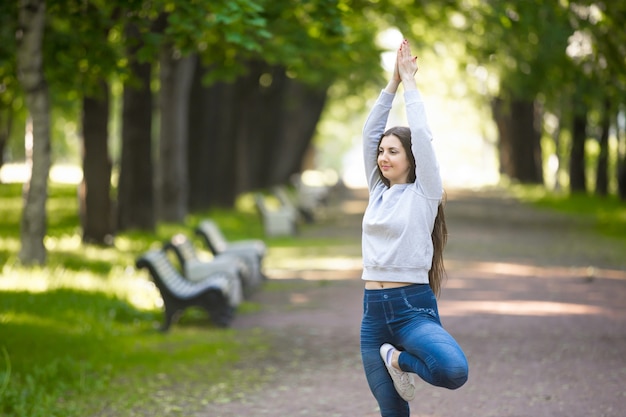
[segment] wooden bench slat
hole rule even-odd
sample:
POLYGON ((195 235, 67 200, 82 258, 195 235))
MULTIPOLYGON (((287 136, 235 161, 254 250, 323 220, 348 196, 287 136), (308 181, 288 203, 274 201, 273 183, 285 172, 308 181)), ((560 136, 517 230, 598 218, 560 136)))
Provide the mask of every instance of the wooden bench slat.
POLYGON ((164 321, 161 327, 161 331, 167 331, 171 326, 187 308, 194 306, 200 307, 209 313, 211 319, 215 324, 223 327, 228 325, 234 316, 235 307, 231 305, 229 295, 233 289, 233 280, 225 273, 215 273, 202 282, 192 282, 185 279, 170 262, 165 252, 161 250, 151 250, 137 258, 136 265, 139 269, 146 268, 149 272, 152 279, 159 290, 164 302, 164 321))
POLYGON ((229 241, 225 238, 218 225, 213 220, 207 219, 201 222, 195 229, 196 234, 200 236, 211 252, 216 256, 230 255, 235 256, 244 261, 250 273, 244 276, 243 287, 244 296, 248 296, 252 294, 266 278, 262 270, 262 265, 267 248, 265 244, 262 240, 254 239, 234 241, 229 241))

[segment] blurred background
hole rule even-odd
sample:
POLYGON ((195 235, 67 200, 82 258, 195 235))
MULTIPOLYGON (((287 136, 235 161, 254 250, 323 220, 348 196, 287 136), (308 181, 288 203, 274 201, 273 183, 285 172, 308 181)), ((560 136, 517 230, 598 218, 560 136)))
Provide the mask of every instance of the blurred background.
MULTIPOLYGON (((131 229, 152 230, 159 221, 182 221, 190 211, 234 206, 240 194, 292 183, 306 170, 323 174, 309 177, 358 188, 363 185, 360 134, 367 112, 391 73, 395 51, 403 37, 409 39, 420 62, 418 81, 425 99, 446 188, 473 188, 505 183, 535 184, 561 192, 578 192, 625 197, 624 105, 626 44, 623 28, 626 2, 566 1, 411 1, 283 1, 247 0, 225 1, 39 1, 28 7, 18 2, 4 2, 0 7, 0 122, 1 182, 27 182, 29 191, 23 198, 30 224, 42 224, 45 193, 48 179, 77 184, 84 240, 100 242, 117 232, 131 229)), ((405 124, 401 94, 398 95, 390 124, 405 124)), ((30 242, 40 239, 42 233, 26 229, 22 232, 30 242)), ((23 261, 41 259, 41 250, 23 256, 23 261)))

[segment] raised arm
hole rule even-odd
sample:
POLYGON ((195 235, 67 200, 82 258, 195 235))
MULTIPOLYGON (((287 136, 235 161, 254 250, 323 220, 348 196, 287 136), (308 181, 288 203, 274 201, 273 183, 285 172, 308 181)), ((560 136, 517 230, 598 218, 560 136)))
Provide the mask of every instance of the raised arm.
POLYGON ((364 167, 369 189, 372 190, 380 180, 377 169, 378 142, 385 129, 389 113, 391 109, 394 95, 382 90, 369 115, 364 126, 363 133, 363 149, 364 167))
POLYGON ((418 68, 417 57, 412 56, 408 41, 405 40, 400 47, 397 64, 401 80, 404 87, 404 94, 407 118, 411 132, 412 151, 414 155, 416 164, 416 186, 420 188, 425 196, 438 199, 442 197, 443 187, 436 155, 432 143, 432 134, 429 126, 423 101, 421 94, 417 88, 415 77, 418 68))
POLYGON ((401 80, 398 67, 398 63, 396 59, 392 76, 385 88, 381 92, 371 111, 365 123, 363 131, 363 152, 365 172, 370 191, 380 180, 377 169, 378 142, 385 129, 394 98, 401 80))

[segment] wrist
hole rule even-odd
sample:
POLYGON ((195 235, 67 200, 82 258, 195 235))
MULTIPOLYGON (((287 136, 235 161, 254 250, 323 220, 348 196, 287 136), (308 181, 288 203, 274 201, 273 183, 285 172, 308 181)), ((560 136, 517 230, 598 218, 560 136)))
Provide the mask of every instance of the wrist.
POLYGON ((401 82, 401 80, 397 79, 391 79, 388 83, 386 87, 385 86, 385 91, 389 93, 395 93, 397 90, 401 82))
POLYGON ((403 85, 405 90, 412 89, 417 89, 417 84, 414 78, 412 77, 410 78, 404 79, 402 82, 403 85))

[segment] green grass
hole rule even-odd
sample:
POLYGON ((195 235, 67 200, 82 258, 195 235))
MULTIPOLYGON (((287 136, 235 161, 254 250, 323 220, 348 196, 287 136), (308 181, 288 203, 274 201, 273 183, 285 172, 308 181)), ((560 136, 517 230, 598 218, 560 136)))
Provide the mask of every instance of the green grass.
MULTIPOLYGON (((272 342, 268 335, 255 330, 234 330, 214 327, 200 309, 189 309, 167 335, 156 331, 162 319, 161 299, 145 270, 137 271, 134 267, 135 257, 152 247, 158 247, 175 233, 181 232, 193 238, 193 228, 202 218, 211 217, 219 223, 228 239, 262 238, 262 228, 257 216, 243 197, 238 210, 218 210, 191 215, 183 224, 159 224, 155 233, 131 232, 117 235, 113 247, 81 245, 75 186, 51 185, 47 206, 48 228, 45 242, 48 257, 45 267, 24 268, 18 261, 20 220, 22 208, 21 185, 0 183, 0 416, 22 417, 123 416, 185 416, 211 401, 225 401, 238 394, 233 388, 252 387, 267 378, 258 366, 245 372, 238 368, 243 359, 267 355, 272 342)), ((237 314, 255 314, 262 306, 244 301, 237 314)), ((276 239, 278 245, 289 245, 289 239, 276 239)))
POLYGON ((590 222, 598 233, 622 240, 626 239, 626 203, 615 196, 602 197, 580 193, 554 193, 540 186, 526 186, 519 185, 511 187, 513 194, 522 201, 543 208, 574 215, 590 222))

